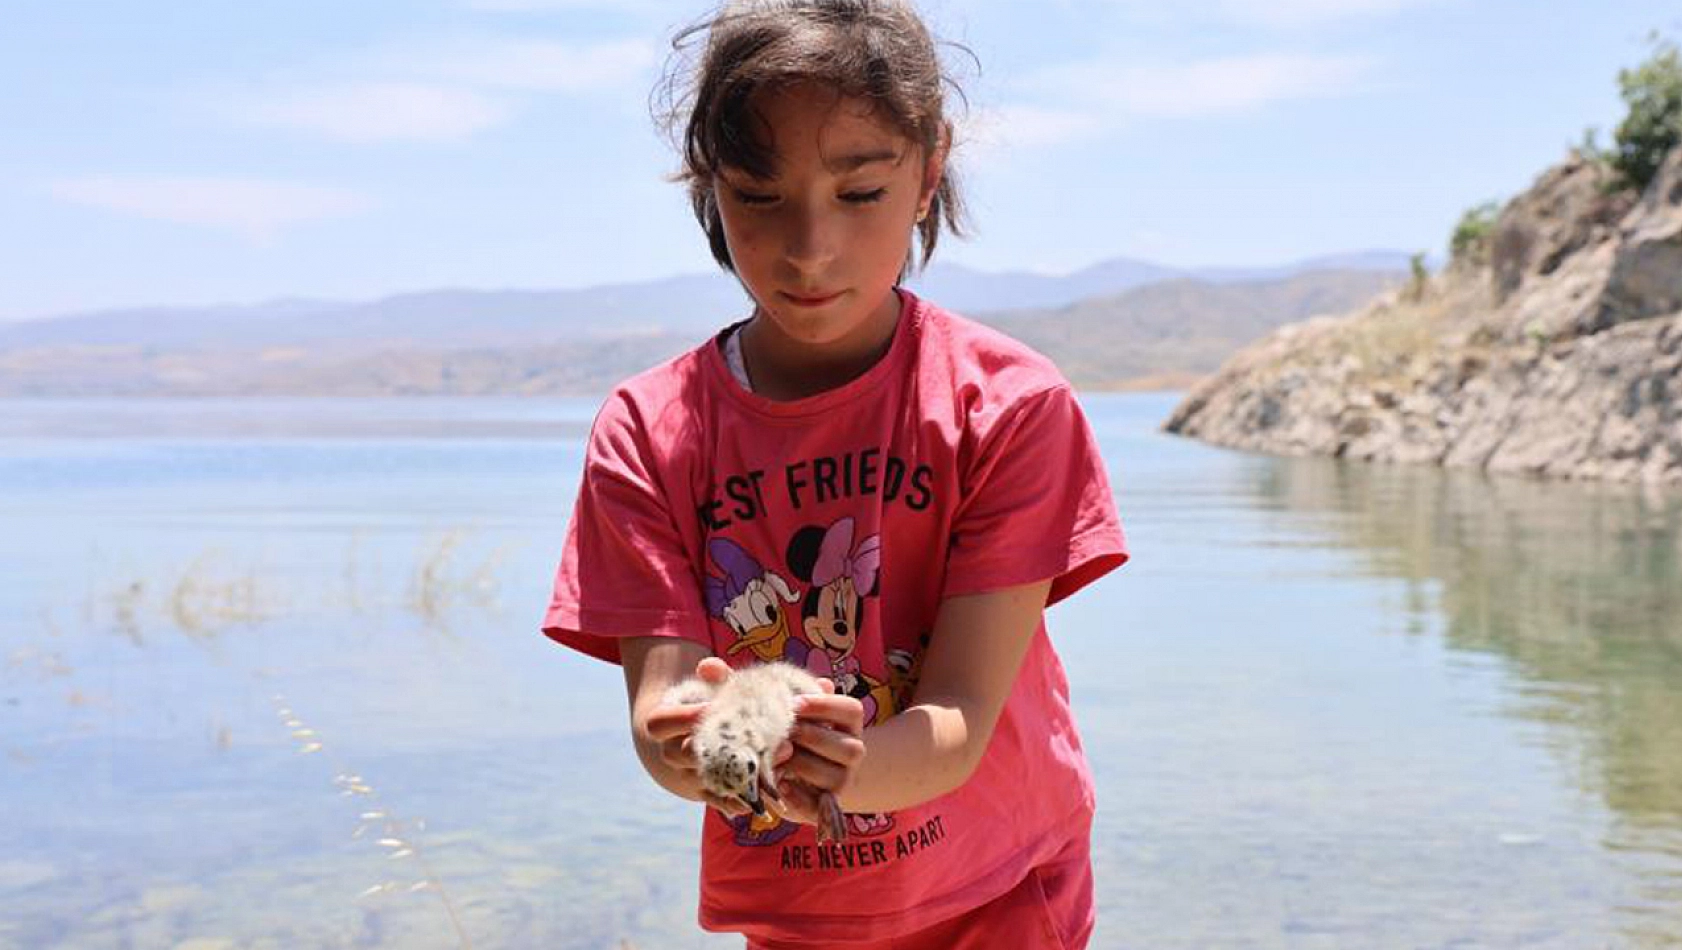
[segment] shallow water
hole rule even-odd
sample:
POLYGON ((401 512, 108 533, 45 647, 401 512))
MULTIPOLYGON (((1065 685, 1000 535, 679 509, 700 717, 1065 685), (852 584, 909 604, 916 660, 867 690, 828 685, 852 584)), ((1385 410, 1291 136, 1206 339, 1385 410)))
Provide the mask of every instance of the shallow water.
MULTIPOLYGON (((575 486, 592 403, 487 400, 0 403, 0 947, 464 947, 661 948, 739 946, 694 927, 696 810, 648 783, 629 751, 618 671, 551 645, 536 632, 575 486)), ((1682 499, 1632 490, 1236 454, 1156 434, 1173 398, 1135 395, 1086 399, 1111 468, 1136 561, 1052 613, 1099 786, 1097 947, 1682 947, 1682 499)))

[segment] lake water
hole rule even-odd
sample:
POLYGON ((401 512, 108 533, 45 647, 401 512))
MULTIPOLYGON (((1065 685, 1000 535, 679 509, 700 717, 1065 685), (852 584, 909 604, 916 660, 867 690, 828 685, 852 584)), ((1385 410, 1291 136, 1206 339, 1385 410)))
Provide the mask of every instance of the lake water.
MULTIPOLYGON (((740 946, 694 926, 697 807, 669 798, 644 777, 629 748, 619 671, 553 646, 538 634, 593 401, 0 402, 0 948, 167 948, 671 948, 740 946)), ((1087 397, 1136 560, 1051 614, 1097 779, 1098 948, 1682 947, 1682 499, 1675 494, 1237 454, 1157 434, 1171 395, 1087 397)))

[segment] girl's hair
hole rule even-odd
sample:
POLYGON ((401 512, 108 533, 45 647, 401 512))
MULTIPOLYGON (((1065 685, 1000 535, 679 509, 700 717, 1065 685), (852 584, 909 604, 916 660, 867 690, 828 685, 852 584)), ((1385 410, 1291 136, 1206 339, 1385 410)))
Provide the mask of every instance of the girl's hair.
MULTIPOLYGON (((964 92, 943 68, 930 33, 908 0, 732 0, 713 14, 682 30, 673 41, 674 57, 656 94, 656 114, 683 158, 677 181, 687 184, 693 212, 707 236, 714 259, 726 270, 733 269, 713 188, 714 177, 721 168, 735 168, 760 178, 773 170, 772 150, 757 132, 763 126, 753 111, 755 94, 807 82, 834 89, 840 95, 864 100, 927 156, 952 147, 953 126, 946 116, 944 89, 950 86, 962 100, 964 92)), ((919 266, 928 264, 943 227, 957 237, 963 234, 963 202, 949 161, 926 216, 915 227, 922 248, 919 266)))

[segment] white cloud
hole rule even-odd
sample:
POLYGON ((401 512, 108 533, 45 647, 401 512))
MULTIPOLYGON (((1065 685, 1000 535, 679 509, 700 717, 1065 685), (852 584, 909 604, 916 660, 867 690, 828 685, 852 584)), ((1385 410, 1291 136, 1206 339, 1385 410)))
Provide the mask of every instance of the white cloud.
POLYGON ((657 58, 653 43, 642 38, 579 44, 546 39, 476 34, 454 34, 393 40, 340 60, 277 72, 254 80, 200 93, 213 111, 228 121, 297 130, 344 143, 460 141, 512 120, 529 98, 538 95, 577 95, 643 86, 657 58))
POLYGON ((1133 19, 1154 22, 1171 21, 1183 26, 1193 23, 1290 28, 1305 28, 1363 19, 1377 19, 1402 13, 1412 9, 1455 2, 1451 0, 1219 0, 1198 4, 1163 5, 1159 0, 1048 0, 1064 10, 1101 12, 1118 11, 1133 19))
POLYGON ((1272 26, 1306 26, 1358 18, 1373 18, 1397 14, 1412 8, 1436 4, 1442 0, 1221 0, 1216 8, 1232 20, 1272 26))
POLYGON ((1008 105, 1003 107, 976 109, 969 116, 958 134, 965 153, 984 160, 992 155, 1017 149, 1068 143, 1102 131, 1104 122, 1094 114, 1058 108, 1043 108, 1026 105, 1008 105))
POLYGON ((1323 57, 1283 54, 1264 54, 1168 64, 1119 64, 1103 61, 1049 68, 1024 84, 1029 87, 1043 86, 1059 93, 1106 105, 1113 114, 1129 117, 1203 117, 1246 112, 1274 102, 1347 94, 1370 65, 1366 59, 1349 56, 1323 57))
POLYGON ((290 182, 248 178, 97 175, 51 181, 50 192, 64 201, 159 221, 224 230, 259 243, 270 241, 283 229, 310 221, 353 214, 370 205, 363 196, 341 189, 290 182))
POLYGON ((376 81, 328 84, 270 92, 257 91, 227 104, 226 110, 234 119, 254 124, 297 129, 339 141, 362 144, 391 141, 423 141, 438 142, 460 140, 505 121, 512 112, 508 104, 474 91, 433 84, 376 81))
POLYGON ((406 77, 424 81, 455 83, 482 89, 575 93, 620 87, 641 81, 645 71, 657 61, 653 43, 639 38, 587 44, 500 36, 466 35, 395 43, 368 54, 362 67, 375 74, 406 77))
POLYGON ((996 134, 1009 144, 1023 146, 1062 144, 1150 119, 1199 119, 1246 113, 1280 102, 1351 95, 1372 65, 1368 59, 1351 56, 1325 57, 1283 54, 1262 54, 1166 64, 1126 63, 1105 60, 1051 67, 1028 76, 1015 86, 1032 103, 1057 103, 1048 107, 1018 101, 996 111, 996 134))

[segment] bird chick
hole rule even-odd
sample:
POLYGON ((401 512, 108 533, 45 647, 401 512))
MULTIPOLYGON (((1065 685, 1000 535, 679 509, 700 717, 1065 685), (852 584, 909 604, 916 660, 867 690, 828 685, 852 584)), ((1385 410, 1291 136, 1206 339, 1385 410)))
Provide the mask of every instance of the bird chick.
MULTIPOLYGON (((722 684, 716 686, 692 677, 669 688, 663 700, 670 704, 709 703, 692 734, 691 745, 697 757, 703 788, 722 798, 736 798, 761 817, 766 814, 763 796, 778 802, 774 757, 783 740, 788 739, 796 720, 794 709, 797 696, 822 694, 818 680, 803 669, 779 661, 748 666, 733 672, 722 684)), ((818 790, 818 841, 840 841, 846 838, 845 820, 834 794, 827 790, 818 790)))

